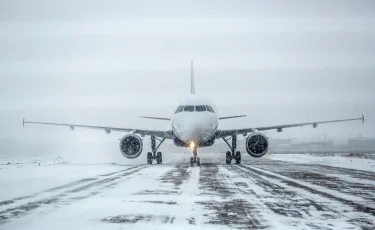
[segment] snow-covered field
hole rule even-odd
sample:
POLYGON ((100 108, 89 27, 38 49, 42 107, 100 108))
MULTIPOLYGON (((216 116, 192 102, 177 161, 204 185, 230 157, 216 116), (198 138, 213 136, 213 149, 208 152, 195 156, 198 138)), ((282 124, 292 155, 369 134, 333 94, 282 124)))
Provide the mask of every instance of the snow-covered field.
POLYGON ((321 164, 316 156, 272 155, 259 159, 252 159, 243 153, 243 165, 224 165, 224 154, 202 154, 202 167, 189 167, 187 155, 173 154, 164 156, 166 164, 160 165, 130 164, 88 164, 55 159, 43 161, 20 161, 16 162, 0 161, 0 229, 154 229, 375 229, 375 174, 369 165, 361 168, 362 160, 375 163, 368 159, 346 159, 351 163, 352 168, 337 166, 336 161, 345 161, 344 157, 321 157, 321 164))
POLYGON ((297 163, 306 164, 317 164, 343 168, 363 170, 375 172, 375 154, 370 155, 370 154, 365 155, 372 158, 372 159, 361 157, 363 158, 354 157, 350 157, 350 154, 329 154, 325 155, 321 154, 268 154, 266 158, 297 163))
POLYGON ((0 171, 1 175, 0 184, 1 189, 0 196, 0 202, 2 201, 24 196, 28 196, 32 194, 65 184, 72 183, 78 180, 87 180, 98 175, 112 172, 116 170, 122 170, 128 167, 122 166, 111 164, 85 164, 69 162, 66 162, 61 159, 54 159, 49 161, 42 161, 39 166, 39 161, 24 162, 16 161, 8 165, 8 161, 0 161, 0 171))

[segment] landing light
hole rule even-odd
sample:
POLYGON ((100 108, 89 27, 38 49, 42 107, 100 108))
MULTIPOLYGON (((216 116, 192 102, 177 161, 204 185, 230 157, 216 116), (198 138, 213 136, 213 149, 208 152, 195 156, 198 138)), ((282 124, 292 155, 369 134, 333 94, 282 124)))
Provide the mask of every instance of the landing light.
POLYGON ((194 150, 195 144, 194 142, 191 142, 190 145, 191 150, 194 150))

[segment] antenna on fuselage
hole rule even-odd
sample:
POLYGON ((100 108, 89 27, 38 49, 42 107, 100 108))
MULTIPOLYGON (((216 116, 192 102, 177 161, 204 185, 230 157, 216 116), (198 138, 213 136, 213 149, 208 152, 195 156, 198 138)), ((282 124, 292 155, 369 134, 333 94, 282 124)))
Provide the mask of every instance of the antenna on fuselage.
POLYGON ((193 64, 193 60, 191 60, 191 94, 195 94, 194 81, 194 77, 193 64))

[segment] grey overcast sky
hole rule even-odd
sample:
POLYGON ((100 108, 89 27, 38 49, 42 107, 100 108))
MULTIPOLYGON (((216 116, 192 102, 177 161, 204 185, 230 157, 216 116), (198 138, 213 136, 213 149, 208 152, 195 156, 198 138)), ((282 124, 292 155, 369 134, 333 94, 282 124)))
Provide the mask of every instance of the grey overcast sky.
MULTIPOLYGON (((222 115, 249 114, 246 118, 222 122, 221 127, 249 127, 308 121, 357 117, 364 113, 368 119, 366 125, 354 124, 336 124, 316 129, 306 128, 289 130, 278 137, 317 137, 325 134, 342 139, 360 134, 375 137, 375 8, 375 1, 369 0, 253 1, 249 0, 239 1, 184 1, 66 0, 62 1, 44 0, 0 0, 0 137, 27 139, 39 137, 35 141, 46 141, 48 137, 70 136, 65 130, 37 127, 22 129, 20 125, 23 117, 36 120, 141 128, 166 128, 166 124, 155 121, 137 119, 138 115, 169 116, 181 96, 189 93, 190 58, 195 60, 196 92, 210 97, 215 101, 222 115)), ((89 132, 75 138, 91 137, 89 132)))

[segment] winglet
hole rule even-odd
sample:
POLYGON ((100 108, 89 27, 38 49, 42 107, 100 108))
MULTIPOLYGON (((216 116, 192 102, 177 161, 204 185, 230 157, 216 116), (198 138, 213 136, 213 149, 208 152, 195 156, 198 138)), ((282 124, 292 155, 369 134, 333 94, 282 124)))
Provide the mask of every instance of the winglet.
POLYGON ((25 119, 23 117, 23 128, 25 124, 25 119))
POLYGON ((363 113, 362 115, 362 121, 364 125, 365 119, 363 113))
POLYGON ((191 60, 191 94, 195 94, 194 82, 194 78, 193 65, 193 60, 191 60))

